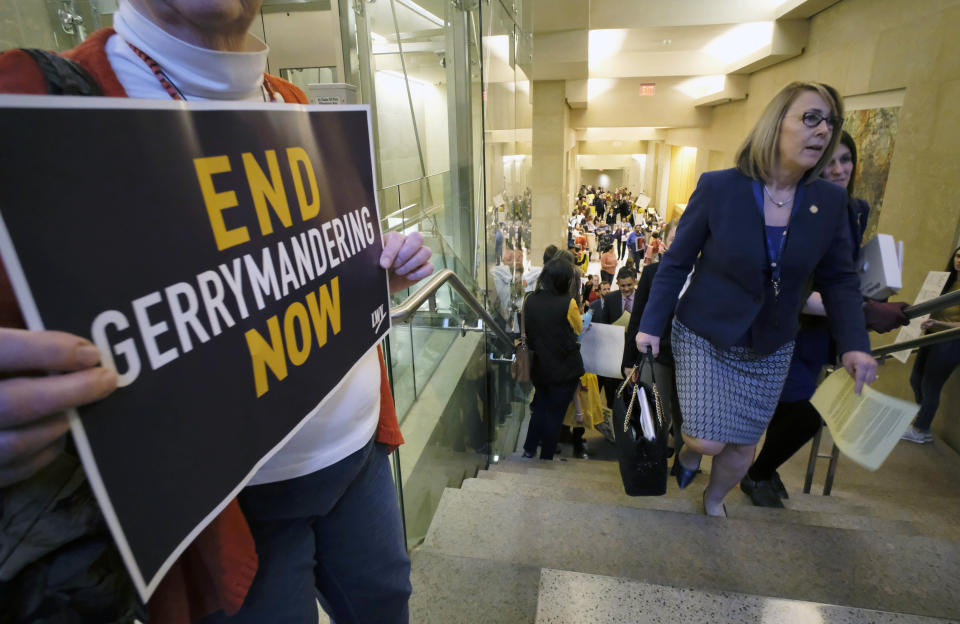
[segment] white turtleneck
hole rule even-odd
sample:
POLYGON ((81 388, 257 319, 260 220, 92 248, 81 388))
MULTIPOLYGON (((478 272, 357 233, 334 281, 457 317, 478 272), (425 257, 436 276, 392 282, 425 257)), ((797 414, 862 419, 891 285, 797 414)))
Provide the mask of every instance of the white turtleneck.
POLYGON ((122 86, 131 98, 170 99, 169 95, 143 59, 135 54, 127 43, 131 43, 156 61, 163 70, 168 79, 184 96, 187 101, 224 100, 250 100, 263 101, 262 83, 269 50, 265 44, 248 34, 244 52, 227 52, 198 47, 174 37, 146 18, 127 2, 122 2, 114 16, 115 33, 106 44, 107 57, 122 86))

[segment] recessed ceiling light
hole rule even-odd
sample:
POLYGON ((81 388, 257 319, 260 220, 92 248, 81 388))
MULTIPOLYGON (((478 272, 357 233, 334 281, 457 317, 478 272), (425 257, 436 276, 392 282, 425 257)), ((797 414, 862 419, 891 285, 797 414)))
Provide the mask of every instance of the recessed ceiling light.
POLYGON ((714 75, 712 76, 701 76, 689 79, 676 85, 675 88, 694 100, 702 97, 723 91, 725 84, 725 75, 714 75))
POLYGON ((747 56, 768 45, 772 42, 773 28, 773 22, 753 22, 738 25, 728 30, 708 43, 703 49, 704 52, 727 63, 731 63, 747 56))
POLYGON ((590 30, 588 34, 588 67, 593 68, 615 56, 620 53, 627 38, 628 32, 626 29, 600 29, 596 30, 590 30))

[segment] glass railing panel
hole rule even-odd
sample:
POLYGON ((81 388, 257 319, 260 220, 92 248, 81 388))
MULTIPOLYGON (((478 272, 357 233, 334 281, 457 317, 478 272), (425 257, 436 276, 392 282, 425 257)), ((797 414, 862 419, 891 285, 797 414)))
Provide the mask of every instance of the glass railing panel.
POLYGON ((482 333, 469 333, 465 336, 450 332, 455 338, 427 387, 423 390, 400 427, 406 442, 398 451, 402 480, 403 504, 408 546, 413 547, 424 539, 444 489, 448 487, 459 487, 464 479, 471 478, 487 466, 489 449, 489 420, 485 406, 486 387, 484 339, 482 333))
POLYGON ((403 418, 416 399, 415 366, 412 333, 410 325, 406 324, 398 324, 393 327, 389 334, 387 353, 390 360, 390 369, 393 386, 394 399, 398 417, 403 418))
POLYGON ((399 195, 399 189, 396 185, 378 189, 378 204, 381 220, 381 226, 384 232, 393 231, 403 231, 403 219, 399 195))
POLYGON ((520 384, 513 379, 508 360, 512 353, 512 348, 502 346, 502 340, 490 340, 489 344, 494 356, 488 359, 488 377, 490 416, 492 421, 491 452, 493 461, 510 455, 515 451, 523 421, 529 410, 529 405, 532 394, 532 385, 528 383, 520 384))
POLYGON ((449 169, 446 109, 445 71, 437 57, 443 58, 445 41, 443 5, 438 15, 420 7, 419 11, 412 9, 410 5, 392 0, 383 0, 365 6, 373 41, 374 76, 380 136, 380 164, 384 184, 393 185, 449 169))

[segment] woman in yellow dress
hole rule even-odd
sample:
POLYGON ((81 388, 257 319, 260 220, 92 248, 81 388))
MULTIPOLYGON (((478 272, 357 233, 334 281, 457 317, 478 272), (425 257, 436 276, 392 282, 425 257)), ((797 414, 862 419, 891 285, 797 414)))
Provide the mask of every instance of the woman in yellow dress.
MULTIPOLYGON (((567 409, 563 425, 572 429, 572 442, 574 449, 574 456, 583 459, 588 459, 585 443, 583 439, 586 429, 596 430, 595 426, 604 420, 597 376, 592 373, 586 373, 580 377, 578 387, 573 399, 567 409)), ((568 321, 578 334, 583 330, 583 318, 578 310, 571 306, 568 312, 568 321)), ((580 283, 578 278, 575 282, 580 283)))

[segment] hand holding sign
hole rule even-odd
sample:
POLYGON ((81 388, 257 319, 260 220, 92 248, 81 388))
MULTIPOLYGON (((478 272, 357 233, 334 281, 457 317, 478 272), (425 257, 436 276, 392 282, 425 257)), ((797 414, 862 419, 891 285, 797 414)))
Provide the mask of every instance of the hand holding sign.
POLYGON ((433 252, 423 244, 423 238, 420 233, 415 232, 407 236, 397 232, 390 232, 383 235, 383 250, 380 260, 380 266, 388 270, 390 291, 393 294, 409 287, 421 279, 425 278, 433 272, 433 266, 428 262, 433 252))
POLYGON ((70 429, 64 410, 98 400, 108 395, 116 388, 117 374, 98 365, 101 354, 89 341, 65 332, 55 331, 34 331, 0 328, 0 370, 11 376, 0 382, 0 488, 27 478, 52 461, 62 449, 62 436, 70 429), (62 372, 66 374, 51 376, 24 376, 27 371, 62 372))

